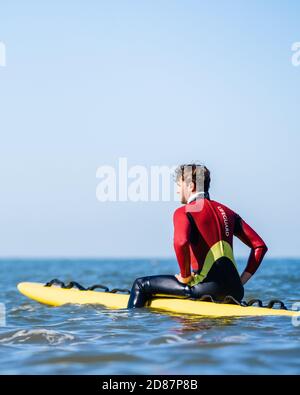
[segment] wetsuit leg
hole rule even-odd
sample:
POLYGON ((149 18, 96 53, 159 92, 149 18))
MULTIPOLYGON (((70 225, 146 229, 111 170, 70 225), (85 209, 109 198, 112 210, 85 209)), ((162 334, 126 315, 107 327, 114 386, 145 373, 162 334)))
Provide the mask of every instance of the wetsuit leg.
POLYGON ((158 294, 173 295, 175 296, 188 297, 190 296, 190 288, 186 285, 179 282, 174 275, 158 275, 156 276, 149 276, 136 279, 132 287, 130 296, 128 304, 128 308, 143 307, 145 306, 151 297, 158 294))
POLYGON ((157 276, 149 276, 136 279, 132 287, 128 304, 128 308, 144 307, 153 296, 160 295, 171 295, 188 298, 199 298, 204 295, 212 295, 214 299, 219 299, 223 296, 224 292, 223 288, 216 282, 212 281, 201 283, 192 287, 181 283, 172 275, 159 275, 157 276))

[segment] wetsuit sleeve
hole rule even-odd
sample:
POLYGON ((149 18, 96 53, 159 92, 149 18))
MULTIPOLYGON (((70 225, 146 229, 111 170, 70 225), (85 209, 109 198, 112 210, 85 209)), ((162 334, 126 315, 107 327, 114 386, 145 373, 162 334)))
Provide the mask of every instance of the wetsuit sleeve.
POLYGON ((189 243, 190 231, 191 231, 190 227, 190 223, 186 215, 185 211, 180 208, 175 211, 173 216, 174 230, 174 247, 177 259, 180 269, 181 276, 184 278, 191 276, 190 259, 190 250, 189 243))
POLYGON ((253 275, 256 271, 261 263, 264 256, 268 249, 266 245, 262 239, 243 219, 238 215, 236 215, 234 234, 236 236, 246 245, 251 248, 251 251, 245 271, 253 275))

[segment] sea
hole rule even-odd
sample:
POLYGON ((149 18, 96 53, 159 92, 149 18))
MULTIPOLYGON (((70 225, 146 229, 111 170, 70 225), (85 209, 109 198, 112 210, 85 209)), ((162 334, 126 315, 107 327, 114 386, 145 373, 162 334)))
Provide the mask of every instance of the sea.
MULTIPOLYGON (((57 278, 65 282, 76 281, 86 287, 98 283, 114 288, 118 287, 130 289, 135 278, 148 275, 178 273, 178 268, 175 259, 19 259, 0 259, 0 374, 73 375, 107 374, 111 375, 130 374, 156 375, 247 374, 262 374, 283 375, 300 373, 300 320, 277 316, 272 317, 212 318, 182 314, 171 314, 144 308, 132 310, 111 310, 98 305, 67 305, 60 307, 49 307, 30 300, 19 293, 16 287, 20 281, 45 282, 57 278)), ((300 310, 300 259, 270 258, 264 260, 257 272, 245 287, 245 300, 259 298, 265 303, 274 298, 282 300, 288 308, 300 310)), ((241 273, 246 264, 246 259, 238 259, 238 266, 241 273)))

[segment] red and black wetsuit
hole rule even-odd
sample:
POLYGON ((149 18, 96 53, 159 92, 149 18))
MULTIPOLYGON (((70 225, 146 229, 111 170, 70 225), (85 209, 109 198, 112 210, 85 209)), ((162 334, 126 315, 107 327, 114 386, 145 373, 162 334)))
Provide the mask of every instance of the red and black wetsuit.
POLYGON ((237 270, 232 248, 233 236, 237 237, 249 247, 251 251, 245 271, 254 274, 261 262, 267 250, 265 243, 255 231, 236 213, 224 205, 209 199, 209 195, 207 194, 177 209, 174 214, 174 247, 182 277, 189 277, 193 271, 194 276, 189 284, 180 283, 175 276, 165 275, 144 277, 135 280, 131 292, 128 307, 143 307, 150 298, 156 295, 173 295, 191 298, 198 298, 208 294, 217 300, 221 300, 229 294, 239 301, 243 299, 244 290, 237 270))

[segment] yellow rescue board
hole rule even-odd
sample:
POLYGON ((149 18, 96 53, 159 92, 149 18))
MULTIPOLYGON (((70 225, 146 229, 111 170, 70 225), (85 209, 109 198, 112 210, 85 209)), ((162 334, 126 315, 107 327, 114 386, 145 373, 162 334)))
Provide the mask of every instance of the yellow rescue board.
MULTIPOLYGON (((35 301, 52 306, 61 306, 65 304, 98 304, 111 309, 126 309, 129 297, 128 295, 105 292, 91 291, 82 291, 75 289, 65 289, 58 287, 45 287, 42 283, 23 282, 18 284, 18 289, 22 294, 35 301)), ((149 307, 170 312, 182 314, 191 314, 204 316, 219 317, 259 316, 299 316, 300 312, 286 310, 272 309, 256 307, 245 307, 236 305, 197 301, 175 298, 154 298, 150 303, 149 307)))

